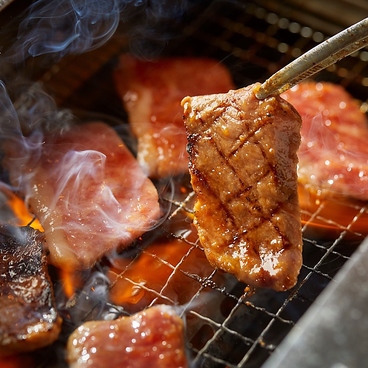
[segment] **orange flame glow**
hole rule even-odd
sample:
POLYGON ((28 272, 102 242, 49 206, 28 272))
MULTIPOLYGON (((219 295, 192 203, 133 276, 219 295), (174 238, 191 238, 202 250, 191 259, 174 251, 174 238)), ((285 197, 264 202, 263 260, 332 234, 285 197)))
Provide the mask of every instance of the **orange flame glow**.
POLYGON ((298 189, 299 195, 300 206, 302 210, 302 223, 318 230, 323 230, 326 232, 333 230, 338 230, 347 229, 352 232, 359 233, 364 235, 368 234, 368 203, 364 203, 350 199, 334 198, 326 198, 313 193, 300 185, 298 189))
POLYGON ((75 293, 82 285, 82 281, 77 272, 68 270, 66 269, 60 269, 60 278, 62 281, 63 290, 66 297, 70 299, 75 293))
POLYGON ((20 226, 26 226, 28 225, 33 228, 43 232, 44 231, 41 224, 40 223, 28 210, 23 200, 14 194, 13 194, 9 197, 8 204, 8 205, 12 210, 18 221, 17 220, 17 225, 20 226))
POLYGON ((159 291, 169 276, 173 272, 173 268, 191 247, 185 243, 179 244, 179 240, 169 244, 154 244, 150 246, 147 252, 143 252, 120 276, 121 268, 114 267, 108 275, 113 283, 110 293, 110 297, 115 304, 122 304, 126 303, 135 304, 139 302, 146 294, 145 289, 149 289, 159 291))
POLYGON ((110 291, 110 299, 114 304, 121 305, 131 312, 151 304, 156 298, 160 298, 160 303, 166 303, 168 300, 182 304, 187 303, 200 287, 199 282, 188 277, 185 273, 194 274, 204 277, 208 277, 213 270, 206 259, 203 251, 185 242, 176 239, 166 242, 159 242, 152 244, 134 260, 128 264, 124 259, 122 265, 115 264, 107 274, 112 284, 110 291))

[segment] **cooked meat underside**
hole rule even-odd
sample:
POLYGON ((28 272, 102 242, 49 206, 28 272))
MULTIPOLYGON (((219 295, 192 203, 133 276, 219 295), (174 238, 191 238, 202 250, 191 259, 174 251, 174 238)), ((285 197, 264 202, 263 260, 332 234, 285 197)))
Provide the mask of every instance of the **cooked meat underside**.
POLYGON ((188 141, 189 166, 193 188, 197 195, 194 223, 197 228, 200 240, 207 257, 211 264, 234 275, 240 280, 256 287, 268 287, 277 290, 285 290, 295 286, 302 262, 302 245, 300 211, 297 193, 297 152, 300 142, 301 119, 294 108, 278 96, 259 101, 253 93, 257 85, 253 86, 222 94, 193 97, 186 97, 182 102, 188 141))
POLYGON ((8 355, 19 352, 30 351, 49 345, 58 338, 61 326, 61 319, 58 315, 54 303, 52 285, 48 273, 46 258, 42 248, 43 234, 29 227, 15 228, 8 226, 1 226, 0 231, 0 350, 0 356, 8 355))
POLYGON ((184 368, 188 366, 185 352, 184 333, 184 323, 171 307, 162 305, 152 307, 128 317, 121 317, 113 321, 91 321, 85 323, 72 333, 68 340, 67 351, 67 357, 71 368, 80 368, 84 367, 103 368, 108 366, 116 368, 184 368))

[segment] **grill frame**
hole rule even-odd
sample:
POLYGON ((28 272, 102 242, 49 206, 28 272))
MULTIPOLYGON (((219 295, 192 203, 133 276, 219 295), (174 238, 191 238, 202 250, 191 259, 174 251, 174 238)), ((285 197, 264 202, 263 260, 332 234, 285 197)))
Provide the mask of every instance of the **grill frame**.
MULTIPOLYGON (((303 228, 304 254, 303 265, 297 286, 290 291, 279 293, 269 290, 258 290, 254 293, 244 285, 216 270, 204 279, 178 267, 185 261, 185 257, 176 265, 169 265, 172 269, 171 276, 180 271, 187 277, 198 282, 198 291, 190 297, 190 301, 179 309, 187 324, 187 343, 188 353, 195 367, 260 367, 329 283, 366 236, 352 227, 368 209, 360 204, 351 204, 354 214, 347 225, 337 224, 332 238, 317 232, 310 222, 317 218, 329 227, 332 220, 320 216, 322 208, 331 204, 322 202, 316 211, 303 213, 305 220, 303 228), (202 294, 206 294, 204 303, 200 302, 202 294), (211 316, 215 309, 223 311, 211 316), (198 337, 202 334, 207 336, 207 340, 198 337), (196 332, 195 326, 202 326, 196 332)), ((319 27, 321 21, 310 8, 306 23, 301 23, 298 7, 301 2, 291 1, 281 4, 271 1, 261 1, 255 2, 217 1, 205 6, 195 5, 171 31, 176 37, 168 42, 160 55, 193 55, 213 57, 228 66, 238 87, 264 80, 303 52, 311 48, 344 25, 333 20, 323 19, 323 27, 319 27)), ((82 55, 70 55, 46 68, 41 67, 43 59, 27 62, 26 72, 32 80, 42 84, 46 91, 53 96, 58 106, 64 109, 84 109, 92 112, 108 114, 125 121, 127 116, 114 90, 111 74, 119 54, 129 50, 129 39, 121 28, 107 44, 98 49, 82 55)), ((160 191, 163 206, 168 212, 168 219, 160 229, 160 236, 178 239, 190 245, 192 251, 200 247, 199 243, 187 239, 187 234, 194 198, 188 183, 188 175, 156 183, 160 191)), ((368 110, 368 101, 365 97, 368 80, 367 50, 361 50, 317 75, 315 79, 342 84, 351 94, 360 100, 363 112, 368 110)), ((50 349, 45 349, 41 352, 42 366, 49 367, 55 355, 63 359, 59 350, 67 335, 81 319, 102 318, 106 313, 127 314, 127 312, 99 298, 95 300, 98 312, 73 319, 72 302, 59 296, 58 302, 65 321, 65 336, 50 349)), ((135 245, 143 252, 150 253, 149 240, 144 238, 135 245)), ((82 302, 87 290, 79 290, 73 299, 82 302)), ((151 304, 159 302, 165 291, 161 290, 151 304)), ((56 281, 56 291, 60 294, 62 285, 60 281, 56 281)), ((99 271, 106 271, 106 263, 98 264, 99 271)), ((138 252, 130 256, 132 261, 139 256, 138 252)), ((93 273, 84 276, 87 283, 93 273)))

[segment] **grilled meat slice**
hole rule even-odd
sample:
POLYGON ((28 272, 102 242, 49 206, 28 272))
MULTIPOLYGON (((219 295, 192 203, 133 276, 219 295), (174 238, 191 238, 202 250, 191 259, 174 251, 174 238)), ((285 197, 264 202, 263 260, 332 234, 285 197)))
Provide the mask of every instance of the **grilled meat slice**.
POLYGON ((138 161, 150 177, 164 177, 188 172, 188 158, 186 152, 186 135, 182 119, 182 109, 179 102, 187 95, 193 95, 225 92, 234 87, 229 71, 218 61, 204 58, 166 58, 157 60, 153 62, 139 60, 129 55, 122 55, 114 77, 116 88, 129 115, 129 120, 132 131, 138 139, 138 161))
MULTIPOLYGON (((143 172, 137 161, 114 130, 103 122, 91 122, 75 126, 59 134, 49 133, 45 135, 41 154, 32 156, 28 165, 24 167, 22 180, 28 180, 26 188, 30 188, 28 195, 32 212, 37 216, 45 231, 46 243, 50 252, 50 263, 61 268, 71 270, 91 267, 104 255, 119 248, 127 247, 136 238, 153 227, 160 215, 157 189, 143 172)), ((17 182, 17 172, 11 164, 11 159, 16 153, 6 159, 13 184, 17 182)))
POLYGON ((188 138, 189 167, 193 189, 197 194, 194 223, 198 230, 199 238, 208 259, 211 264, 234 275, 240 280, 256 287, 266 287, 281 291, 288 289, 295 285, 302 263, 302 243, 300 213, 297 191, 297 152, 300 142, 301 118, 293 107, 278 96, 271 97, 261 101, 255 97, 254 92, 258 85, 254 85, 224 94, 219 94, 185 98, 182 102, 188 138))
POLYGON ((182 319, 177 315, 172 307, 162 305, 158 305, 128 317, 124 316, 112 321, 96 321, 86 322, 73 332, 68 340, 67 349, 67 358, 71 368, 80 368, 84 367, 95 368, 104 368, 108 365, 115 368, 183 368, 188 367, 185 351, 184 336, 184 325, 182 319))
POLYGON ((42 233, 29 227, 22 227, 18 228, 1 225, 0 230, 0 350, 0 357, 16 353, 35 350, 50 344, 57 339, 61 328, 61 320, 54 304, 52 283, 49 277, 46 259, 43 249, 44 239, 42 233))
POLYGON ((332 83, 311 81, 302 83, 285 92, 282 96, 294 106, 302 117, 301 144, 298 154, 299 159, 298 180, 305 188, 314 194, 318 193, 321 197, 347 197, 368 201, 368 120, 366 115, 360 111, 359 106, 343 87, 332 83))

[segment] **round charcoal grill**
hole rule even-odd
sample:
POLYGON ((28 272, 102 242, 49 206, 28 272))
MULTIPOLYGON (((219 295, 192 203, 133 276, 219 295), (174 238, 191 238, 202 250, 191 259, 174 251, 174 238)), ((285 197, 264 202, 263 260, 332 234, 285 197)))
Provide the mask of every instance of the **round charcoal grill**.
MULTIPOLYGON (((347 203, 346 217, 341 222, 327 217, 325 209, 336 204, 323 201, 311 211, 303 210, 304 260, 298 283, 292 290, 280 293, 269 290, 251 290, 231 276, 214 269, 201 276, 193 266, 194 255, 201 250, 199 242, 192 235, 191 222, 194 199, 188 175, 156 182, 161 198, 161 203, 167 214, 165 221, 156 229, 136 242, 135 249, 121 254, 121 258, 133 262, 142 253, 167 269, 166 278, 159 290, 143 287, 145 293, 150 296, 148 306, 161 303, 177 305, 170 292, 171 282, 180 276, 184 288, 187 283, 193 286, 185 297, 186 303, 177 309, 186 322, 186 338, 188 354, 195 367, 262 367, 282 341, 363 241, 365 237, 363 220, 368 214, 368 204, 347 203), (156 238, 177 239, 188 246, 184 255, 173 264, 162 258, 150 249, 150 242, 156 238)), ((364 1, 340 0, 327 4, 312 0, 303 4, 296 0, 280 1, 207 1, 200 5, 194 3, 180 21, 166 31, 171 35, 160 40, 147 38, 141 49, 134 49, 146 57, 159 56, 176 55, 191 55, 215 58, 229 67, 238 88, 258 81, 262 82, 273 73, 326 38, 368 15, 368 7, 364 1)), ((60 108, 84 110, 94 113, 107 114, 121 120, 123 125, 113 125, 130 146, 134 146, 125 125, 126 115, 113 88, 112 73, 119 55, 129 50, 129 35, 124 24, 105 45, 86 54, 67 56, 46 68, 42 58, 26 63, 25 68, 32 81, 40 83, 47 93, 51 94, 60 108)), ((57 343, 34 354, 39 367, 66 367, 63 348, 68 334, 82 322, 94 319, 110 318, 133 313, 137 307, 124 308, 107 300, 105 295, 111 287, 106 278, 110 264, 104 259, 94 269, 79 275, 83 283, 70 298, 63 294, 63 282, 55 270, 51 270, 54 278, 56 298, 64 323, 63 333, 57 343)), ((341 84, 355 97, 361 101, 363 111, 367 109, 368 51, 363 49, 316 75, 315 79, 341 84)), ((127 265, 117 273, 118 277, 137 287, 127 265)), ((13 3, 5 11, 12 11, 13 3)))

